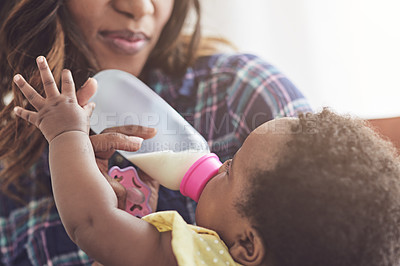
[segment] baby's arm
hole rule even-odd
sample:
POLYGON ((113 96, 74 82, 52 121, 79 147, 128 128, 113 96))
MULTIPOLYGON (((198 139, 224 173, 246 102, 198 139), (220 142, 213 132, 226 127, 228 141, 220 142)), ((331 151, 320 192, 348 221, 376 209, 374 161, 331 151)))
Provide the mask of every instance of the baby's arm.
POLYGON ((110 185, 102 175, 96 164, 94 153, 88 134, 89 128, 89 119, 93 106, 89 104, 82 108, 77 102, 73 80, 70 71, 64 70, 62 74, 62 91, 60 95, 52 74, 43 57, 38 57, 38 65, 46 94, 46 98, 41 97, 19 74, 15 78, 15 82, 32 105, 36 108, 38 112, 29 111, 17 106, 15 110, 17 115, 37 126, 42 132, 49 143, 49 156, 52 185, 57 208, 64 226, 71 239, 90 256, 101 263, 107 265, 161 265, 176 264, 171 245, 171 233, 158 233, 155 227, 117 208, 117 198, 110 185))

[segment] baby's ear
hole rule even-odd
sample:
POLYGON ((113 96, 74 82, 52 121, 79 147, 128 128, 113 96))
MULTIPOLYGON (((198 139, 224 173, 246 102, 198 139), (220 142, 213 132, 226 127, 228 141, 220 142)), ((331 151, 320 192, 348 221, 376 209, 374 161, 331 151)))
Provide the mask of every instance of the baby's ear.
POLYGON ((257 265, 261 265, 265 260, 265 256, 266 252, 264 244, 262 239, 258 232, 254 228, 250 227, 244 230, 242 235, 237 237, 234 243, 230 248, 229 251, 233 259, 238 262, 244 265, 251 265, 249 266, 257 265))

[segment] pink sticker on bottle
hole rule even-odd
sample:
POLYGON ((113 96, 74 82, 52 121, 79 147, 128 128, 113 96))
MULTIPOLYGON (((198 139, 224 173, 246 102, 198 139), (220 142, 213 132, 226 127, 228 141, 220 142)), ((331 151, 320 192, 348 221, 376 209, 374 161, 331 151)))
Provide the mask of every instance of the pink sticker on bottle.
POLYGON ((140 218, 153 212, 149 204, 149 200, 151 195, 151 191, 149 187, 140 179, 138 174, 135 168, 131 166, 121 169, 117 166, 113 166, 109 171, 109 176, 113 178, 118 180, 126 189, 127 195, 126 202, 126 206, 125 210, 129 213, 135 216, 140 218))

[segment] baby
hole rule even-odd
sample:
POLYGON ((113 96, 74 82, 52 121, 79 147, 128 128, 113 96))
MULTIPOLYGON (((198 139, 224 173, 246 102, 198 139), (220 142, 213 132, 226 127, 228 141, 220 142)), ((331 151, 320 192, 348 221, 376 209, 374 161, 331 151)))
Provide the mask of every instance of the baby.
POLYGON ((209 181, 200 197, 196 211, 196 222, 198 226, 187 225, 176 212, 155 213, 139 219, 117 208, 117 197, 97 167, 89 136, 89 118, 95 105, 89 104, 83 107, 78 106, 71 72, 63 70, 61 94, 58 90, 44 56, 37 60, 47 98, 41 96, 19 75, 15 76, 14 81, 38 112, 29 111, 20 107, 15 107, 15 113, 39 128, 49 143, 49 155, 52 183, 56 205, 66 230, 73 241, 91 257, 105 265, 242 265, 302 266, 337 266, 400 265, 400 164, 393 146, 380 138, 360 120, 339 116, 326 109, 317 114, 302 115, 298 118, 282 118, 265 123, 251 133, 233 159, 225 162, 216 176, 209 181))

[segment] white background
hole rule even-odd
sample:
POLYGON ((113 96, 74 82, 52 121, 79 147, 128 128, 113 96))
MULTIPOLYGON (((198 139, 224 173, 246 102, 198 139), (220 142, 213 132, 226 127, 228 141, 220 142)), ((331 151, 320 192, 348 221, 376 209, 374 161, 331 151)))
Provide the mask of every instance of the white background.
POLYGON ((280 69, 306 96, 314 109, 318 110, 323 106, 329 106, 340 113, 348 113, 366 118, 400 116, 400 38, 400 0, 201 0, 203 11, 203 25, 208 33, 226 38, 238 46, 241 51, 257 54, 280 69))

